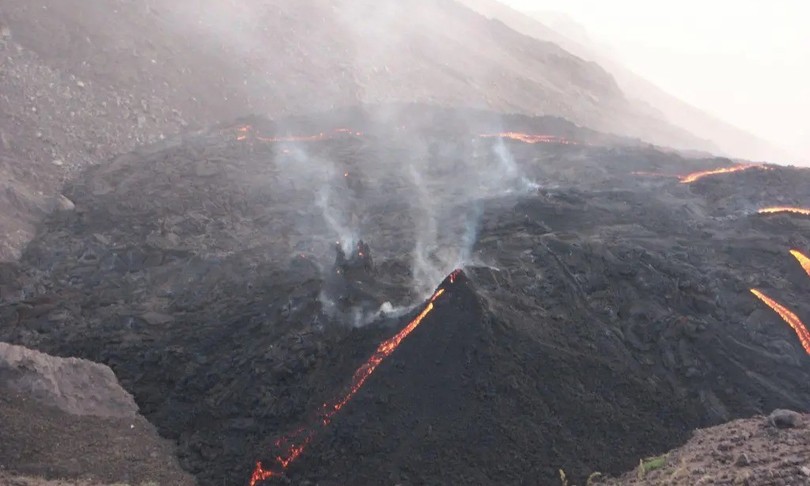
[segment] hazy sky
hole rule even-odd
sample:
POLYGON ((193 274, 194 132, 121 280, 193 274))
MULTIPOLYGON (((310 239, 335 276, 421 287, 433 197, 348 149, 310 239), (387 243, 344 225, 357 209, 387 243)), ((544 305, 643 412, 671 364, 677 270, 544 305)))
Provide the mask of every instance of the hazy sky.
POLYGON ((500 0, 520 10, 544 10, 564 13, 585 27, 593 41, 609 44, 614 57, 631 69, 670 93, 741 128, 756 134, 810 161, 810 0, 681 0, 674 2, 638 0, 500 0))

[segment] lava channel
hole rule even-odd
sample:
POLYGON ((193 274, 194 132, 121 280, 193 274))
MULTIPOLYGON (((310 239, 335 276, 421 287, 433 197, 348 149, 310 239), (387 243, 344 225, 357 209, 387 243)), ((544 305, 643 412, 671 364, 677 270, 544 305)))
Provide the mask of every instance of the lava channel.
POLYGON ((254 140, 267 143, 296 142, 313 142, 333 139, 339 137, 359 137, 364 134, 358 131, 354 131, 347 128, 338 128, 328 132, 321 132, 317 134, 309 135, 294 135, 279 137, 265 137, 257 134, 252 126, 248 125, 244 125, 236 128, 236 141, 254 140))
POLYGON ((810 209, 805 208, 793 207, 781 206, 779 207, 769 207, 758 210, 758 214, 769 214, 786 213, 790 213, 810 216, 810 209))
POLYGON ((503 133, 489 134, 482 134, 478 136, 481 138, 506 138, 529 144, 545 143, 552 144, 578 145, 578 143, 564 138, 553 135, 537 134, 528 134, 516 132, 501 132, 503 133))
POLYGON ((714 169, 710 170, 691 173, 681 177, 680 182, 686 184, 691 183, 708 176, 738 172, 756 168, 767 170, 771 170, 768 167, 760 164, 741 164, 730 167, 714 169))
POLYGON ((779 315, 794 330, 807 354, 810 355, 810 332, 805 326, 796 314, 756 289, 749 289, 753 294, 767 305, 779 315))
POLYGON ((652 177, 673 178, 682 179, 682 176, 671 174, 662 173, 646 171, 635 171, 630 173, 632 175, 646 177, 652 177))
MULTIPOLYGON (((401 330, 397 334, 380 344, 374 354, 356 370, 349 385, 343 394, 329 402, 323 404, 317 415, 317 421, 313 427, 299 429, 277 440, 274 444, 283 452, 275 458, 276 465, 274 469, 265 469, 261 462, 257 463, 249 481, 250 486, 254 486, 260 482, 281 475, 286 468, 300 456, 315 437, 319 429, 330 424, 332 419, 356 394, 381 363, 396 350, 403 340, 415 330, 429 313, 433 310, 435 301, 445 293, 446 289, 443 285, 434 292, 423 310, 401 330)), ((455 283, 457 277, 461 274, 461 270, 455 270, 446 280, 451 284, 455 283)))
POLYGON ((798 250, 793 249, 789 251, 797 260, 808 275, 810 277, 810 258, 809 258, 798 250))

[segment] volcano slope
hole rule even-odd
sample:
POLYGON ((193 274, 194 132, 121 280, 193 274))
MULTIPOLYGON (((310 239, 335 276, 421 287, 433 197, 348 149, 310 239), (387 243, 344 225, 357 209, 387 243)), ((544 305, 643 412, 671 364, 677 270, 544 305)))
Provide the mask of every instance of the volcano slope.
POLYGON ((484 112, 439 110, 418 106, 383 106, 274 121, 251 119, 143 148, 88 171, 65 191, 76 210, 55 213, 40 229, 19 266, 3 267, 7 289, 0 312, 0 339, 56 354, 78 356, 108 364, 162 435, 178 442, 181 463, 204 484, 246 484, 256 461, 279 471, 277 440, 317 431, 284 473, 297 484, 546 484, 556 481, 559 467, 577 482, 595 470, 615 474, 631 469, 640 459, 684 443, 692 429, 783 407, 806 412, 810 401, 810 360, 790 327, 748 291, 756 287, 808 320, 810 280, 788 250, 810 250, 810 218, 791 214, 757 215, 760 206, 810 206, 810 172, 784 167, 766 167, 701 178, 687 185, 671 175, 734 165, 726 159, 692 159, 583 130, 558 119, 502 116, 484 112), (447 284, 432 310, 325 427, 317 412, 344 393, 355 372, 376 350, 424 308, 424 298, 461 262, 467 275, 447 284), (371 246, 374 259, 359 259, 360 238, 371 246), (334 266, 336 239, 350 262, 334 266))
POLYGON ((0 3, 0 235, 0 261, 16 261, 38 222, 55 207, 72 204, 57 191, 80 170, 191 127, 202 128, 249 113, 267 113, 279 116, 356 104, 404 101, 561 116, 587 127, 675 146, 709 150, 715 145, 692 135, 624 95, 609 73, 553 44, 522 35, 502 23, 482 17, 455 1, 413 0, 407 4, 392 0, 239 0, 145 0, 138 2, 115 0, 40 0, 0 3))

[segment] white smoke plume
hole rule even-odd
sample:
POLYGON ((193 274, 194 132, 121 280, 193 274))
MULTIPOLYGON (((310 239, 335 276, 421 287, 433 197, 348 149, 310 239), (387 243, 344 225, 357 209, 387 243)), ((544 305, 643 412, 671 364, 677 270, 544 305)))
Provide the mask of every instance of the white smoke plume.
MULTIPOLYGON (((270 118, 279 119, 288 114, 275 109, 280 105, 297 113, 329 110, 338 98, 347 106, 363 103, 433 102, 434 85, 414 71, 412 61, 426 54, 422 28, 410 28, 401 2, 364 0, 292 3, 245 0, 224 2, 195 0, 167 5, 176 24, 198 35, 207 31, 213 46, 220 46, 223 53, 236 53, 245 58, 251 73, 234 91, 246 91, 250 100, 269 100, 265 106, 270 118), (273 76, 261 76, 261 72, 290 74, 307 86, 296 94, 276 93, 273 76), (335 58, 335 64, 314 65, 307 53, 325 51, 335 58), (328 26, 337 38, 324 40, 318 26, 328 26), (327 67, 332 70, 327 77, 314 75, 327 67), (317 12, 324 17, 307 17, 302 12, 317 12), (298 23, 283 23, 287 16, 296 18, 298 23), (309 29, 305 35, 292 28, 309 29)), ((420 296, 428 296, 450 271, 471 261, 486 200, 501 197, 518 197, 539 187, 525 176, 503 139, 478 139, 475 129, 468 130, 476 155, 461 161, 451 147, 437 149, 424 139, 407 140, 402 148, 408 155, 394 162, 380 160, 377 174, 365 176, 391 178, 408 187, 410 214, 396 214, 394 224, 412 225, 413 236, 406 242, 394 243, 408 248, 414 291, 420 296)), ((308 245, 329 255, 337 240, 348 254, 363 235, 355 215, 364 213, 342 180, 342 171, 329 155, 308 153, 306 144, 282 144, 275 160, 297 192, 310 206, 297 209, 294 240, 312 242, 308 245)), ((441 31, 451 38, 472 38, 468 21, 451 16, 435 18, 421 10, 417 16, 433 23, 441 22, 441 31)), ((406 124, 398 107, 387 113, 375 114, 380 125, 395 127, 406 124)), ((402 257, 370 240, 374 253, 398 258, 402 257)), ((466 95, 458 100, 467 106, 487 106, 486 99, 475 100, 466 95)), ((450 97, 461 96, 453 84, 442 87, 450 97)), ((428 2, 423 3, 426 10, 446 11, 428 2)), ((471 76, 489 76, 468 66, 471 76)), ((469 150, 469 139, 458 143, 469 150)), ((462 127, 466 120, 452 120, 462 127)), ((279 80, 278 87, 288 86, 279 80)))
POLYGON ((499 162, 500 175, 501 177, 497 184, 501 187, 496 187, 496 190, 502 190, 508 193, 512 191, 523 194, 538 190, 540 186, 535 182, 529 180, 522 172, 516 163, 512 154, 509 150, 502 138, 498 138, 493 148, 493 151, 499 162))
POLYGON ((452 176, 445 175, 438 178, 438 183, 423 175, 431 173, 434 166, 446 162, 430 160, 417 161, 409 169, 409 176, 414 185, 416 233, 416 240, 413 252, 412 269, 415 291, 422 296, 429 295, 440 281, 453 270, 471 263, 486 200, 507 196, 517 197, 529 194, 540 188, 539 184, 528 179, 518 165, 506 144, 498 138, 490 150, 487 146, 478 156, 462 162, 461 167, 445 169, 453 172, 452 176))
POLYGON ((299 234, 303 237, 315 237, 324 242, 340 242, 345 253, 351 252, 359 238, 358 229, 352 226, 352 210, 349 196, 346 192, 343 173, 332 160, 322 157, 316 157, 309 154, 303 145, 286 144, 276 152, 276 160, 290 184, 302 195, 310 194, 310 198, 302 197, 311 200, 314 195, 314 203, 309 213, 320 218, 296 218, 299 234))
POLYGON ((332 190, 330 185, 325 184, 320 187, 316 201, 316 206, 320 209, 323 217, 328 226, 337 237, 345 253, 350 253, 353 249, 355 244, 358 239, 354 230, 347 226, 345 220, 345 213, 339 210, 339 203, 332 196, 332 190))

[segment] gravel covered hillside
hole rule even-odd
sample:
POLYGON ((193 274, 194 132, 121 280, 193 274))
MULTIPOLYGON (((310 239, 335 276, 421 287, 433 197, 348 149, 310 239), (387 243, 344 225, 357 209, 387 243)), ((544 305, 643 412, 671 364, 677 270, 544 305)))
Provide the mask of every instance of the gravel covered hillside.
POLYGON ((0 260, 15 260, 44 214, 71 203, 60 197, 60 186, 80 169, 171 135, 253 114, 281 115, 312 112, 361 103, 419 102, 448 106, 471 106, 505 112, 562 116, 580 125, 666 144, 691 140, 690 148, 709 148, 705 143, 641 112, 628 102, 611 77, 596 64, 584 62, 555 45, 526 37, 448 0, 411 3, 360 0, 283 2, 278 0, 214 1, 33 0, 0 2, 0 214, 0 232, 9 235, 0 242, 0 260))

